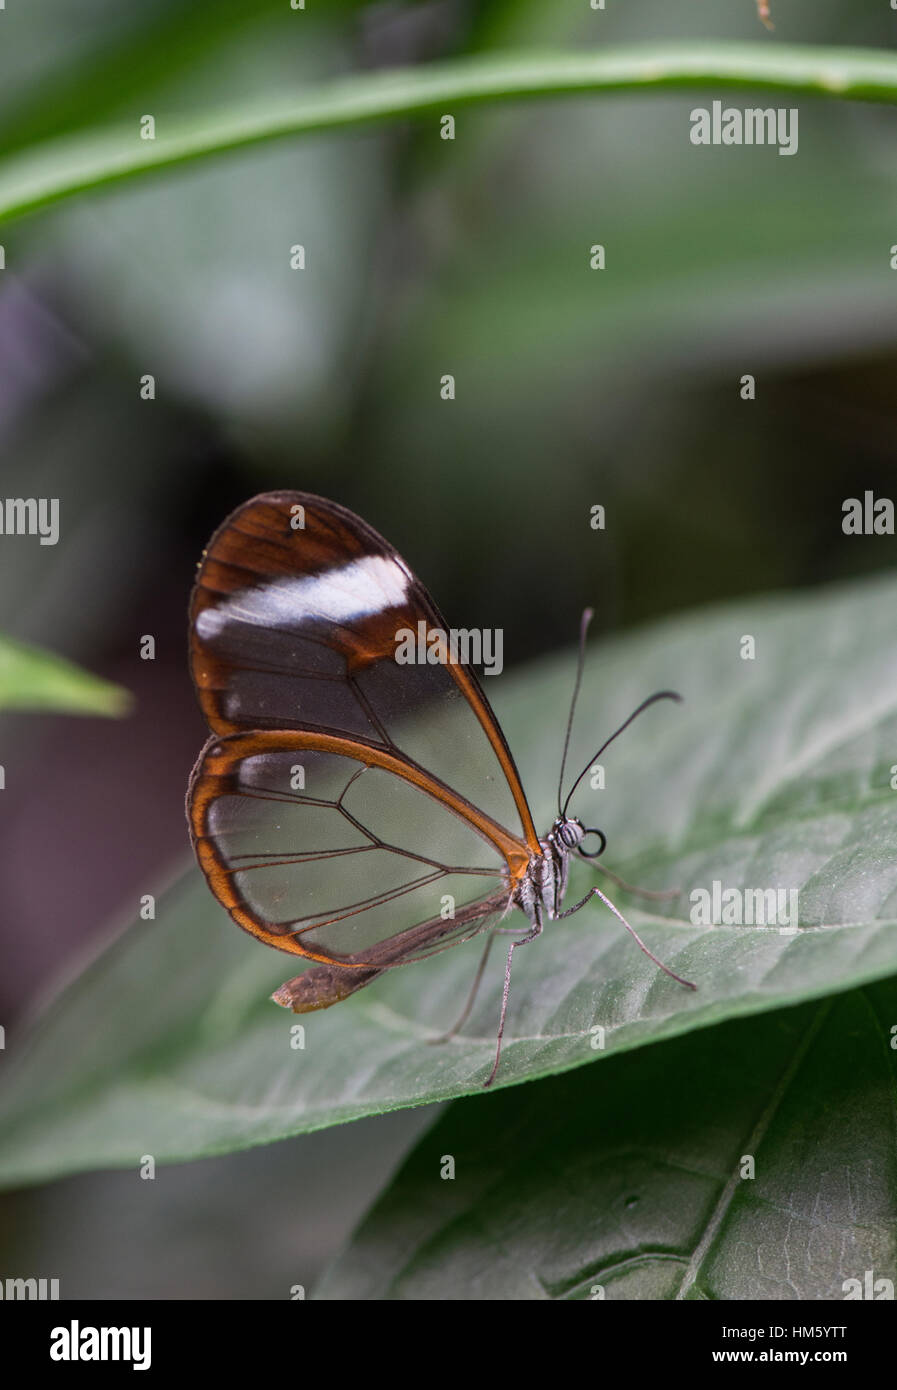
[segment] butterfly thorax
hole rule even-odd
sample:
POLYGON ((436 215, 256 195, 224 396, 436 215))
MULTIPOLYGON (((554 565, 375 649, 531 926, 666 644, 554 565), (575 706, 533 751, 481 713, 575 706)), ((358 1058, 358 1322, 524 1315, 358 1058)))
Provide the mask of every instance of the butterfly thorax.
POLYGON ((581 822, 574 818, 558 817, 545 838, 538 841, 542 852, 532 856, 526 872, 515 891, 514 900, 534 924, 538 913, 550 919, 558 918, 568 883, 570 855, 582 842, 586 832, 581 822))

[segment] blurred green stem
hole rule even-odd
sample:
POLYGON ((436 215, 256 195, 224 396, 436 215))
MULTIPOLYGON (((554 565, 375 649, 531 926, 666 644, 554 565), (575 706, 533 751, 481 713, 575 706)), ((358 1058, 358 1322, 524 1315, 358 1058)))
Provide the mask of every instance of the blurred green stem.
POLYGON ((390 120, 457 112, 465 106, 502 100, 621 91, 695 89, 762 91, 897 103, 897 55, 873 50, 754 44, 689 44, 558 53, 537 53, 460 59, 452 62, 354 76, 287 97, 282 94, 251 104, 184 117, 155 106, 155 139, 141 139, 137 115, 128 126, 108 127, 50 140, 19 151, 0 161, 0 222, 84 191, 203 157, 291 135, 365 126, 390 120))

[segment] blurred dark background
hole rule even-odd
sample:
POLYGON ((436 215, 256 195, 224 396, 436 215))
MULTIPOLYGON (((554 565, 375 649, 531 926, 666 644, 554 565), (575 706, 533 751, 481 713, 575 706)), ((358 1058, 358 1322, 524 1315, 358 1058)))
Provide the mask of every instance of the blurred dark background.
MULTIPOLYGON (((692 147, 688 112, 716 94, 538 101, 458 112, 455 142, 440 140, 438 120, 269 145, 73 201, 0 228, 0 479, 4 496, 59 497, 62 537, 55 548, 18 536, 0 542, 0 631, 56 650, 133 690, 135 712, 124 721, 5 715, 0 723, 3 799, 0 1015, 8 1025, 109 926, 189 859, 182 796, 204 734, 185 663, 186 608, 195 565, 208 535, 234 505, 258 490, 286 486, 318 491, 358 510, 401 549, 453 623, 503 627, 507 668, 573 641, 583 604, 596 606, 596 634, 735 595, 820 584, 893 564, 893 540, 868 545, 841 534, 841 502, 868 489, 892 497, 897 483, 897 273, 889 267, 897 232, 897 143, 890 109, 734 93, 731 105, 800 105, 800 153, 692 147), (607 270, 589 270, 589 247, 606 245, 607 270), (156 661, 138 659, 141 635, 156 636, 156 661), (757 400, 740 399, 742 374, 756 376, 757 400), (593 504, 606 506, 607 530, 590 529, 593 504), (139 399, 143 374, 155 376, 156 400, 139 399), (440 400, 440 378, 455 376, 456 400, 440 400), (290 268, 290 247, 305 246, 306 269, 290 268)), ((759 26, 753 0, 611 0, 597 13, 581 0, 328 4, 293 13, 283 0, 143 0, 44 1, 0 15, 0 153, 105 120, 173 119, 182 112, 277 93, 354 71, 481 52, 677 39, 894 46, 897 17, 881 0, 775 0, 775 37, 759 26)), ((270 1296, 190 1258, 179 1281, 124 1280, 133 1295, 270 1296)), ((14 1230, 34 1233, 29 1214, 104 1210, 96 1179, 75 1179, 15 1208, 14 1230)), ((365 1181, 355 1173, 356 1196, 308 1258, 312 1274, 364 1204, 365 1181)), ((216 1162, 216 1174, 268 1162, 286 1180, 288 1146, 216 1162)), ((98 1295, 116 1283, 115 1253, 92 1275, 75 1259, 77 1289, 98 1295)), ((399 1149, 413 1125, 391 1116, 379 1128, 352 1126, 375 1153, 392 1117, 399 1149)), ((175 1177, 187 1206, 205 1183, 194 1164, 175 1177)))

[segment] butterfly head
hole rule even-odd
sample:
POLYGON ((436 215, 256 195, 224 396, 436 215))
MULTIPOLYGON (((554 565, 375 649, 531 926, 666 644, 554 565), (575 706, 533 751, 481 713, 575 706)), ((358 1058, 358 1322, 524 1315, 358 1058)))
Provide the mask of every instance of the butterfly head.
POLYGON ((601 830, 594 828, 586 828, 579 819, 562 814, 556 819, 552 828, 552 833, 556 844, 566 853, 576 853, 586 858, 597 858, 603 851, 606 846, 606 838, 601 830), (598 849, 588 851, 583 848, 583 843, 588 836, 597 836, 599 840, 598 849))

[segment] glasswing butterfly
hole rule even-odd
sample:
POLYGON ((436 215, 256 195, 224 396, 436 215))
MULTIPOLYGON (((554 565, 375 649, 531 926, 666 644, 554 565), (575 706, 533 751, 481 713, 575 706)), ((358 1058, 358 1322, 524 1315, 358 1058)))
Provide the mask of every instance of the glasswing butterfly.
POLYGON ((594 859, 605 850, 605 836, 567 814, 571 798, 595 758, 648 704, 677 696, 666 690, 648 698, 593 756, 562 803, 561 790, 590 613, 583 614, 579 663, 560 776, 557 819, 542 839, 536 831, 512 754, 476 676, 447 635, 449 630, 426 590, 394 548, 351 510, 311 494, 284 491, 259 495, 238 508, 214 534, 201 560, 190 606, 190 661, 197 695, 211 732, 189 780, 187 812, 195 854, 213 893, 239 925, 262 941, 314 965, 276 990, 273 1000, 299 1014, 332 1006, 394 967, 417 961, 484 932, 489 935, 470 997, 453 1034, 468 1017, 494 935, 510 934, 495 1061, 485 1086, 498 1072, 514 949, 540 935, 545 921, 570 916, 596 896, 610 908, 660 969, 694 989, 655 958, 616 908, 596 886, 577 905, 563 910, 571 857, 594 859), (416 662, 397 661, 400 633, 438 638, 422 644, 416 662), (528 919, 520 928, 503 925, 515 908, 528 919))

